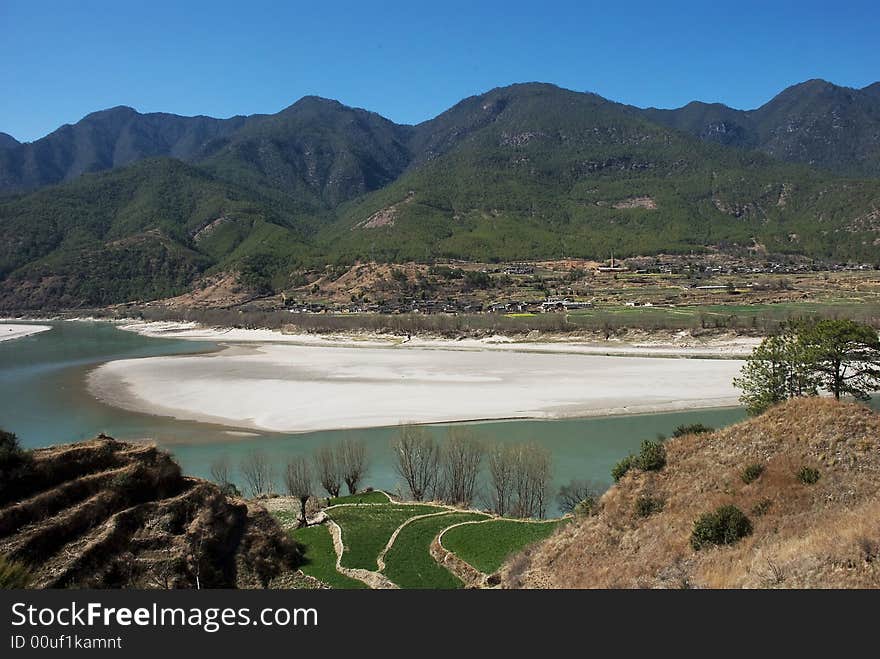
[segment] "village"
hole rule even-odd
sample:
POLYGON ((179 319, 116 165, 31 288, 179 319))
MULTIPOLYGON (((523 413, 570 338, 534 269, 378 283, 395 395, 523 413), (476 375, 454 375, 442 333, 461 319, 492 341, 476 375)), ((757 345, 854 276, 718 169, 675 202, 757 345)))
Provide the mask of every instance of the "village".
POLYGON ((880 264, 824 262, 795 256, 767 257, 735 257, 719 253, 691 255, 666 255, 597 261, 574 259, 525 263, 485 264, 449 261, 429 265, 412 263, 396 265, 365 263, 341 271, 334 268, 303 273, 306 284, 271 298, 251 301, 247 306, 267 310, 286 310, 292 313, 419 314, 532 314, 581 311, 606 306, 641 307, 718 304, 766 304, 797 301, 829 301, 854 290, 880 293, 880 264))

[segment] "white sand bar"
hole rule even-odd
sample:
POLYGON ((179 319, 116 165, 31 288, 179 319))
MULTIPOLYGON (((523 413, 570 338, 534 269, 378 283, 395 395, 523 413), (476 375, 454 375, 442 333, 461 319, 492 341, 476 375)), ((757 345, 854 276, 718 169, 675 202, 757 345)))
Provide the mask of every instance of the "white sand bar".
POLYGON ((0 324, 0 342, 19 338, 46 331, 51 330, 52 326, 42 325, 14 324, 0 324))
POLYGON ((565 417, 632 413, 736 405, 738 393, 730 383, 743 364, 740 360, 633 357, 484 350, 461 350, 414 347, 344 347, 273 344, 234 345, 217 353, 114 361, 101 366, 89 375, 89 386, 93 394, 113 405, 137 411, 247 428, 291 432, 392 425, 402 422, 432 423, 484 419, 565 417))
POLYGON ((397 335, 371 333, 349 334, 291 334, 267 329, 210 328, 191 322, 160 322, 122 321, 117 328, 150 337, 233 343, 278 343, 311 346, 385 347, 468 350, 480 350, 638 356, 678 356, 732 358, 747 357, 761 341, 760 337, 722 335, 714 337, 696 338, 686 331, 679 332, 664 338, 653 338, 649 335, 638 341, 613 338, 605 341, 589 340, 569 335, 514 339, 504 336, 491 336, 483 338, 464 338, 456 340, 415 336, 407 338, 397 335))

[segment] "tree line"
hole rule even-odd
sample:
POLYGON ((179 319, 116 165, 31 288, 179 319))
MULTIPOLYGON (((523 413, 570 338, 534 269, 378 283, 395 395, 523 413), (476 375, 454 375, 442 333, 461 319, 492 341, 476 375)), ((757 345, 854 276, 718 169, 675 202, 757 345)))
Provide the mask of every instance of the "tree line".
POLYGON ((542 518, 546 516, 552 472, 550 451, 535 443, 513 444, 488 444, 470 429, 456 426, 448 428, 445 440, 439 442, 424 426, 402 425, 392 443, 396 471, 404 483, 411 498, 416 501, 434 500, 469 508, 477 499, 483 500, 496 514, 508 516, 542 518), (488 478, 484 484, 480 479, 484 465, 488 478))
MULTIPOLYGON (((468 508, 479 500, 499 515, 527 518, 544 518, 547 513, 552 472, 550 450, 535 443, 513 444, 489 444, 469 429, 456 426, 450 427, 441 442, 423 426, 407 424, 400 427, 391 444, 395 470, 402 482, 402 497, 417 501, 437 501, 468 508)), ((322 491, 330 498, 340 497, 344 485, 350 495, 358 492, 370 468, 370 461, 365 442, 349 438, 335 445, 320 446, 310 457, 296 456, 290 458, 280 472, 284 490, 300 502, 300 522, 305 524, 307 503, 322 491)), ((267 453, 257 449, 246 454, 237 465, 247 495, 256 497, 273 493, 276 487, 275 467, 267 453)), ((238 487, 233 483, 231 462, 227 456, 220 456, 210 466, 211 477, 228 496, 241 496, 238 487)))

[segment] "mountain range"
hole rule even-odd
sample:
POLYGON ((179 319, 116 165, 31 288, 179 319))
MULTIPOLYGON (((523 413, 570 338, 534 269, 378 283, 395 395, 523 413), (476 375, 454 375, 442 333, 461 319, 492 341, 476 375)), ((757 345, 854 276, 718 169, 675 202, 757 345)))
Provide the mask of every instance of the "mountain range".
POLYGON ((160 297, 181 292, 206 273, 236 271, 267 290, 284 290, 302 269, 366 259, 393 261, 451 258, 503 260, 575 256, 603 258, 612 250, 620 255, 719 249, 756 249, 841 260, 878 260, 880 249, 880 82, 857 91, 814 80, 789 88, 757 110, 745 111, 696 102, 676 110, 641 109, 543 83, 516 84, 465 99, 435 118, 414 126, 396 124, 377 114, 318 97, 305 97, 277 114, 222 119, 139 113, 125 106, 97 112, 29 144, 0 133, 0 306, 7 308, 72 307, 160 297))

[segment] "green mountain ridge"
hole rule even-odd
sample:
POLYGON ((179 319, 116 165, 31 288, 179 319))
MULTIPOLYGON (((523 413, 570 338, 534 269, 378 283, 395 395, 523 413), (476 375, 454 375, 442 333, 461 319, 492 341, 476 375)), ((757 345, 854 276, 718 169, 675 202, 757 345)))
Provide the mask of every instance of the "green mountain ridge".
MULTIPOLYGON (((843 177, 774 158, 756 149, 691 134, 682 116, 669 128, 636 108, 539 82, 499 88, 465 99, 434 119, 414 126, 399 126, 378 115, 318 97, 306 97, 278 114, 236 118, 240 126, 180 124, 180 131, 162 133, 181 155, 142 160, 29 193, 0 197, 0 308, 57 308, 157 298, 186 291, 204 273, 238 271, 247 283, 267 292, 289 286, 297 270, 369 259, 393 261, 457 258, 485 261, 569 257, 601 258, 663 252, 758 248, 836 260, 878 261, 880 251, 880 180, 843 177)), ((118 108, 120 134, 144 134, 132 109, 118 108)), ((734 121, 730 108, 711 106, 718 121, 734 121)), ((783 97, 777 113, 792 104, 783 97)))
POLYGON ((755 110, 737 110, 718 103, 709 104, 695 101, 679 109, 667 110, 649 108, 640 112, 649 120, 687 132, 706 141, 759 150, 782 161, 802 163, 850 176, 880 176, 880 82, 858 89, 838 86, 824 80, 813 79, 788 88, 755 110))

